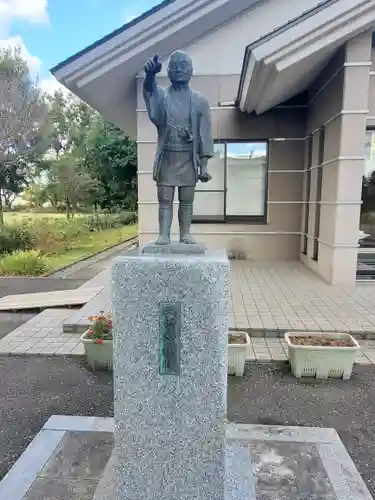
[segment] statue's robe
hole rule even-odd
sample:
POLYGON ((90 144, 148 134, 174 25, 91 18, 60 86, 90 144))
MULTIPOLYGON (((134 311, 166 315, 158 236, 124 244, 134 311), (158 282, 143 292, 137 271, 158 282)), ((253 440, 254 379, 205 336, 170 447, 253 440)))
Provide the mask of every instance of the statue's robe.
POLYGON ((194 185, 198 182, 200 159, 204 157, 212 158, 214 148, 209 104, 205 97, 189 88, 182 90, 176 90, 171 87, 163 88, 155 85, 151 93, 144 88, 143 93, 149 117, 152 123, 156 126, 158 134, 158 145, 153 167, 153 178, 159 185, 186 186, 194 185), (190 140, 180 137, 177 128, 189 130, 190 140))

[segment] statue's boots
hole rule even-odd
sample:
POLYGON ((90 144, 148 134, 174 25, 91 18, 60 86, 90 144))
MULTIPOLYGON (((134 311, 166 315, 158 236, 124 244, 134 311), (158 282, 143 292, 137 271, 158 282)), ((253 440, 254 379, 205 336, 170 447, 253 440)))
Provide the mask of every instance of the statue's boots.
POLYGON ((173 216, 173 205, 171 204, 167 206, 159 207, 159 236, 156 242, 157 245, 166 245, 170 244, 170 237, 171 227, 173 216))
POLYGON ((180 243, 189 244, 195 244, 196 242, 190 234, 190 229, 193 212, 193 204, 180 202, 178 216, 179 220, 180 232, 180 243))

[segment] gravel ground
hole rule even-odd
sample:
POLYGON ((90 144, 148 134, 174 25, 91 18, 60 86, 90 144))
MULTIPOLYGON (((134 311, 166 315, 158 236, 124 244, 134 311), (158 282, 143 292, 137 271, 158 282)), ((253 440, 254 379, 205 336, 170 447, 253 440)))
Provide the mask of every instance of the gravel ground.
POLYGON ((2 478, 46 422, 51 415, 58 414, 89 416, 113 416, 113 391, 111 374, 104 372, 98 372, 94 374, 86 369, 83 364, 73 359, 58 357, 48 358, 27 356, 29 357, 0 357, 0 451, 0 478, 2 478))
MULTIPOLYGON (((299 381, 290 375, 284 364, 261 364, 249 363, 243 378, 230 377, 228 396, 228 417, 230 421, 258 424, 332 427, 337 430, 371 492, 375 497, 375 403, 374 392, 375 366, 357 366, 350 381, 333 380, 321 381, 310 379, 299 381)), ((92 373, 79 361, 69 358, 0 357, 0 451, 0 478, 6 473, 52 414, 95 416, 113 416, 113 398, 112 375, 105 372, 92 373)))
POLYGON ((335 428, 339 434, 371 493, 375 498, 375 403, 374 392, 375 366, 356 366, 351 380, 347 381, 338 380, 318 381, 314 379, 297 380, 290 374, 286 365, 262 363, 248 363, 244 378, 239 379, 231 377, 229 381, 228 402, 228 417, 230 421, 253 424, 311 426, 335 428))

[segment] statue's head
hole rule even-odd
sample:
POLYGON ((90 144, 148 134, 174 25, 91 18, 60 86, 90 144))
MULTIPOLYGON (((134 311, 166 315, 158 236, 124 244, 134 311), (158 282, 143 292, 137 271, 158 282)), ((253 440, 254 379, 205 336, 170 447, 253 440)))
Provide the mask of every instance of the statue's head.
POLYGON ((168 76, 171 82, 171 83, 184 84, 188 84, 192 76, 193 72, 193 67, 191 58, 183 51, 177 51, 171 54, 169 62, 168 69, 168 76))

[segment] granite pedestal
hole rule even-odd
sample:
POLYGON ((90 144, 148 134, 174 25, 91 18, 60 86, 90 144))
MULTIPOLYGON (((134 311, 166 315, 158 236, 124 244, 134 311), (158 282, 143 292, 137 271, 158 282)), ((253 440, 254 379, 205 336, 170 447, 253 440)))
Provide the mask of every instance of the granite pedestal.
POLYGON ((114 336, 115 428, 115 448, 95 495, 94 500, 225 500, 225 435, 227 376, 227 348, 229 289, 229 263, 224 251, 199 255, 166 255, 158 254, 119 258, 114 262, 112 277, 114 336))
POLYGON ((204 244, 198 243, 192 244, 188 244, 176 242, 172 242, 167 245, 159 245, 155 243, 151 243, 145 246, 142 251, 143 254, 158 254, 181 255, 185 255, 189 254, 198 255, 204 255, 206 252, 206 248, 204 244))

